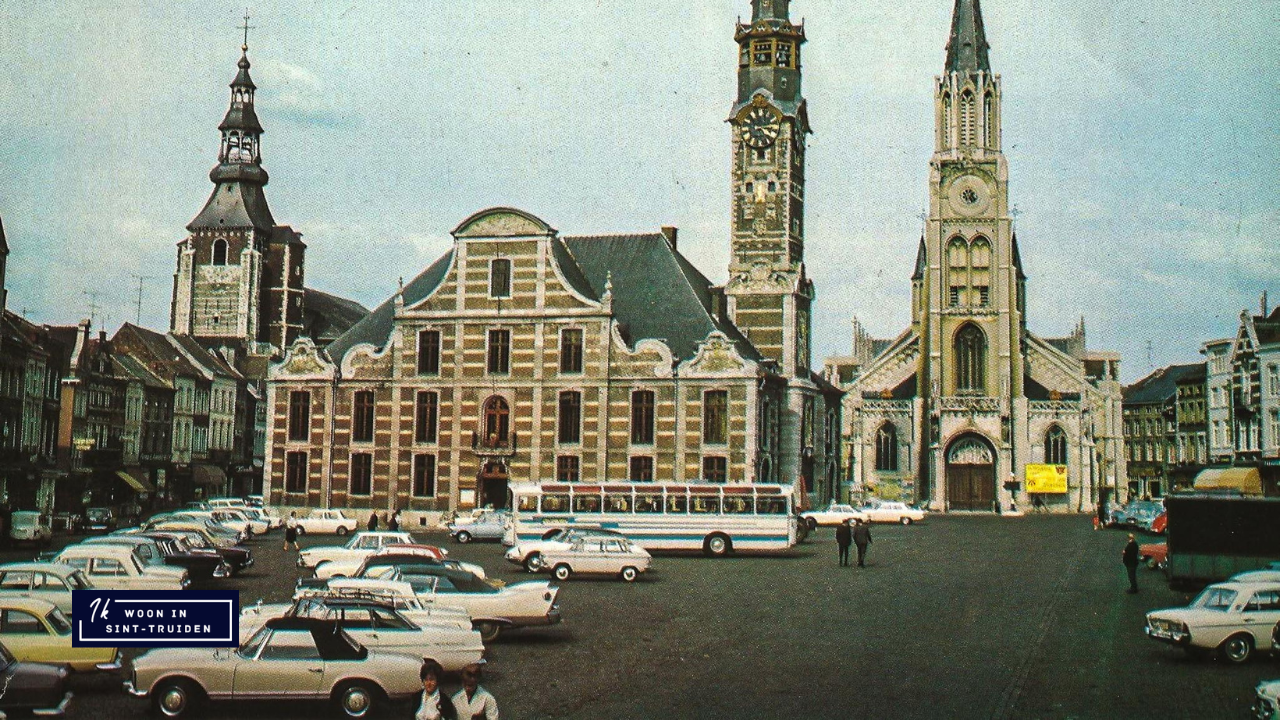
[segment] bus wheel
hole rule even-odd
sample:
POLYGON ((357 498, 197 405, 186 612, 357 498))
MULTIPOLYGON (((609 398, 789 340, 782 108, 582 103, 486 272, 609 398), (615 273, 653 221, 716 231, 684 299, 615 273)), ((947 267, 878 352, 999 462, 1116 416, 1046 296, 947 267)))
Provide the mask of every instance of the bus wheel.
POLYGON ((732 549, 730 541, 728 537, 720 533, 714 533, 706 538, 704 542, 703 549, 704 553, 710 556, 717 557, 721 557, 725 555, 732 549))

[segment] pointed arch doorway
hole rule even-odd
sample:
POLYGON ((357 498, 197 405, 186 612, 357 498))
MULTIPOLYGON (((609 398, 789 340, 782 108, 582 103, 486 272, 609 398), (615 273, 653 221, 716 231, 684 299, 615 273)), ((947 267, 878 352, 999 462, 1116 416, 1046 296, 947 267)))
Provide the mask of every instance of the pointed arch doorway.
POLYGON ((984 437, 974 434, 966 434, 955 439, 947 448, 945 473, 949 508, 955 510, 991 511, 994 506, 996 487, 995 454, 990 444, 984 437))

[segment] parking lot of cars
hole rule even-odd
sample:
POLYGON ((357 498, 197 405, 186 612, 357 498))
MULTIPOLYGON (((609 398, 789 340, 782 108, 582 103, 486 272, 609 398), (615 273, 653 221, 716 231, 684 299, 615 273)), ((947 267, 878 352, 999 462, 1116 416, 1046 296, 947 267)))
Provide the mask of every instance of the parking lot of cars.
MULTIPOLYGON (((1186 657, 1144 637, 1146 612, 1186 604, 1195 594, 1173 592, 1159 583, 1160 574, 1143 572, 1141 594, 1127 595, 1118 553, 1125 537, 1122 531, 1093 532, 1088 517, 1034 515, 1016 519, 934 516, 920 526, 878 525, 867 568, 838 568, 832 530, 822 528, 791 552, 709 559, 698 553, 656 555, 652 570, 628 584, 603 576, 551 582, 562 623, 522 628, 485 642, 486 685, 498 697, 504 717, 886 717, 1205 718, 1246 716, 1260 682, 1280 677, 1280 663, 1260 654, 1244 664, 1186 657)), ((243 605, 292 602, 298 579, 311 574, 272 537, 247 543, 258 562, 232 578, 196 581, 195 586, 239 588, 243 605)), ((147 701, 122 693, 123 673, 92 672, 70 678, 76 696, 66 711, 70 718, 133 718, 147 713, 147 701)), ((416 542, 449 548, 449 559, 483 566, 491 579, 512 585, 540 577, 505 559, 501 543, 453 544, 443 530, 413 534, 416 542)), ((212 703, 202 717, 268 718, 309 716, 325 709, 323 698, 304 711, 278 702, 212 703)), ((153 668, 198 662, 156 654, 134 688, 162 679, 153 668)), ((457 569, 416 573, 404 567, 403 583, 424 588, 457 569)), ((393 604, 400 616, 422 625, 412 604, 422 597, 414 588, 412 598, 393 604)), ((341 543, 349 538, 316 535, 303 538, 304 547, 341 543)), ((283 642, 301 638, 305 623, 277 627, 283 642)), ((310 608, 301 622, 324 622, 329 609, 310 608)), ((168 703, 182 702, 182 687, 163 687, 168 703)), ((30 559, 31 551, 6 552, 5 560, 30 559)), ((362 708, 362 694, 345 695, 341 697, 362 708)), ((407 705, 387 717, 409 717, 407 705)))

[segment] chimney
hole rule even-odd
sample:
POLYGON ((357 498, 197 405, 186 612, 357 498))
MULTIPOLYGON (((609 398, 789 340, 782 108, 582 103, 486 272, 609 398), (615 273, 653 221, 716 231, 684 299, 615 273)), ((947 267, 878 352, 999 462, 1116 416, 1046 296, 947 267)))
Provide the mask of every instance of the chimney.
POLYGON ((1261 314, 1264 318, 1268 316, 1269 312, 1268 301, 1268 294, 1266 290, 1261 292, 1261 314))
POLYGON ((662 234, 668 243, 672 250, 677 250, 678 246, 677 244, 678 228, 673 226, 664 226, 660 228, 662 234))
POLYGON ((721 323, 728 324, 728 319, 727 298, 723 287, 710 287, 711 299, 711 310, 714 318, 721 323))
POLYGON ((99 331, 99 338, 100 342, 107 342, 107 332, 103 329, 99 331))
POLYGON ((79 363, 80 358, 84 348, 88 341, 90 335, 91 321, 88 319, 83 319, 78 323, 79 329, 76 338, 76 342, 70 358, 71 374, 74 375, 79 363))

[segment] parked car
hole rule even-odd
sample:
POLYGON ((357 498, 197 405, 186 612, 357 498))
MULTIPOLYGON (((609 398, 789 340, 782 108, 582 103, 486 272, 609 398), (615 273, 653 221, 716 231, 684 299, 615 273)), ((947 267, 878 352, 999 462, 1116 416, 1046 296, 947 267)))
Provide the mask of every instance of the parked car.
POLYGON ((140 529, 146 531, 194 530, 200 533, 210 545, 220 548, 228 548, 240 545, 243 541, 238 533, 230 532, 210 521, 194 518, 183 518, 175 516, 159 516, 146 522, 140 529))
POLYGON ((512 522, 510 511, 485 509, 474 513, 469 517, 458 517, 446 525, 450 535, 455 541, 464 544, 476 539, 501 540, 512 522))
POLYGON ((271 617, 330 619, 369 649, 417 655, 421 659, 434 659, 447 671, 457 671, 482 659, 485 649, 480 634, 468 624, 460 626, 456 619, 439 622, 417 622, 400 613, 392 602, 370 597, 313 594, 304 596, 287 605, 268 605, 246 608, 239 618, 241 642, 246 640, 271 617))
POLYGON ((1151 568, 1163 571, 1167 569, 1168 552, 1167 543, 1155 543, 1143 544, 1139 546, 1139 556, 1141 561, 1151 568))
POLYGON ((64 715, 74 695, 67 689, 70 670, 66 665, 19 661, 7 647, 0 643, 0 683, 6 690, 0 697, 0 712, 14 716, 34 715, 39 716, 59 716, 64 715))
POLYGON ((186 537, 179 533, 169 533, 162 531, 151 531, 137 534, 152 539, 156 542, 166 564, 173 566, 185 568, 192 580, 204 580, 229 577, 232 573, 231 565, 213 548, 195 548, 190 545, 186 537))
POLYGON ((543 551, 543 557, 539 567, 543 570, 549 570, 557 580, 564 581, 576 573, 614 575, 628 582, 634 582, 642 572, 646 572, 650 567, 652 558, 646 550, 624 538, 583 537, 577 538, 566 548, 549 548, 543 551))
POLYGON ((50 543, 52 536, 52 527, 49 515, 36 511, 17 510, 10 514, 9 539, 15 543, 26 543, 43 546, 50 543))
POLYGON ((1149 528, 1154 521, 1155 517, 1164 512, 1163 503, 1159 501, 1143 500, 1133 500, 1113 510, 1110 525, 1138 528, 1149 528))
POLYGON ((356 533, 343 545, 326 545, 310 547, 299 552, 296 566, 304 568, 317 568, 326 562, 360 560, 383 547, 393 545, 415 544, 411 533, 398 531, 366 531, 356 533))
POLYGON ((390 602, 403 614, 415 622, 456 624, 460 627, 472 628, 472 621, 469 613, 461 607, 432 603, 433 598, 422 598, 415 593, 411 585, 405 582, 370 578, 333 578, 322 590, 303 588, 296 589, 293 600, 319 593, 324 594, 346 596, 371 597, 390 602))
POLYGON ((1145 525, 1144 529, 1155 534, 1164 534, 1167 528, 1167 512, 1163 510, 1152 519, 1149 525, 1145 525))
POLYGON ((0 565, 0 598, 24 597, 44 600, 52 603, 70 618, 72 612, 72 591, 94 588, 82 571, 65 564, 50 562, 26 562, 0 565))
POLYGON ((299 535, 312 534, 329 534, 346 535, 355 532, 358 528, 359 524, 356 519, 345 515, 341 510, 314 510, 307 517, 298 519, 297 528, 299 535))
POLYGON ((117 520, 114 512, 111 508, 101 507, 91 507, 86 509, 83 529, 87 532, 111 532, 117 529, 117 520))
POLYGON ((185 568, 168 564, 156 540, 141 534, 114 534, 105 536, 90 538, 79 544, 93 547, 102 546, 127 548, 147 571, 157 574, 165 574, 177 577, 189 577, 190 573, 185 568))
POLYGON ((802 513, 800 517, 807 527, 812 530, 820 526, 838 526, 855 519, 862 521, 867 519, 865 512, 855 508, 851 505, 832 502, 823 510, 812 510, 802 513))
POLYGON ((193 550, 217 552, 227 564, 234 575, 254 565, 254 558, 250 549, 238 544, 224 544, 225 538, 211 534, 204 527, 188 523, 170 522, 148 523, 149 528, 145 530, 130 530, 130 532, 163 533, 173 535, 181 535, 193 550))
POLYGON ((11 653, 20 661, 43 662, 65 664, 78 671, 115 671, 122 667, 122 655, 118 647, 73 647, 71 620, 54 604, 45 600, 33 598, 6 597, 0 599, 0 635, 11 653))
POLYGON ((568 548, 576 538, 601 537, 626 538, 620 533, 609 530, 575 527, 573 528, 553 528, 543 533, 540 540, 517 543, 511 546, 504 556, 508 561, 521 566, 530 572, 538 572, 543 564, 543 554, 548 550, 562 550, 568 548))
POLYGON ((447 550, 429 545, 420 545, 392 544, 384 547, 362 558, 329 561, 316 568, 314 586, 323 586, 328 579, 343 577, 375 577, 385 575, 388 568, 404 564, 437 564, 470 572, 481 578, 486 578, 486 573, 483 567, 475 564, 449 559, 447 550))
POLYGON ((259 631, 237 649, 230 652, 220 648, 155 648, 134 659, 125 690, 135 696, 148 698, 157 714, 172 718, 184 716, 203 700, 281 699, 290 701, 329 700, 347 717, 359 718, 374 714, 384 702, 401 703, 418 696, 422 689, 418 674, 422 656, 370 651, 332 621, 307 618, 277 618, 268 621, 259 631))
POLYGON ((1280 679, 1265 681, 1258 684, 1255 689, 1256 697, 1251 709, 1250 717, 1256 720, 1280 720, 1280 679))
POLYGON ((1242 663, 1250 659, 1256 650, 1267 652, 1273 650, 1273 630, 1280 621, 1280 583, 1249 583, 1227 582, 1207 586, 1188 607, 1157 610, 1147 614, 1146 634, 1152 639, 1177 645, 1194 655, 1215 651, 1225 660, 1234 663, 1242 663))
POLYGON ((1228 582, 1253 583, 1280 583, 1280 570, 1256 570, 1238 573, 1229 578, 1228 582))
POLYGON ((506 628, 553 625, 561 621, 560 609, 556 601, 559 590, 547 581, 533 580, 505 584, 492 580, 484 579, 466 571, 437 565, 400 565, 386 578, 410 583, 417 594, 439 604, 457 606, 466 609, 485 642, 491 642, 506 628))
POLYGON ((924 520, 927 513, 922 509, 912 507, 903 502, 878 500, 873 500, 863 505, 861 511, 866 515, 866 520, 872 522, 910 524, 924 520))
POLYGON ((160 572, 167 568, 145 568, 130 548, 106 545, 73 545, 66 548, 55 557, 54 561, 80 569, 95 587, 100 589, 175 590, 187 589, 189 583, 188 574, 179 568, 179 574, 160 572))

